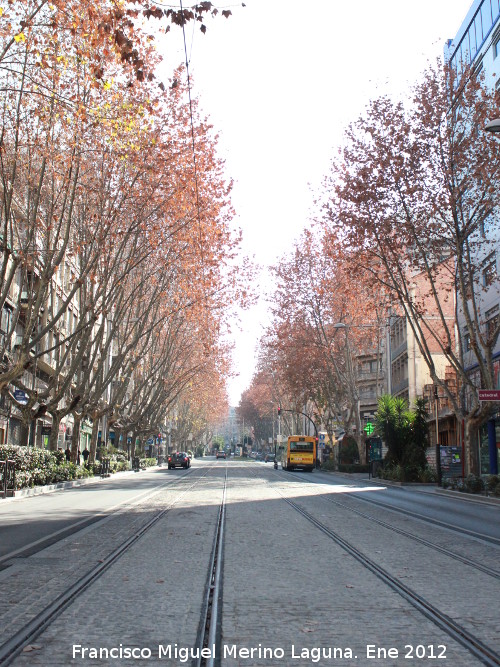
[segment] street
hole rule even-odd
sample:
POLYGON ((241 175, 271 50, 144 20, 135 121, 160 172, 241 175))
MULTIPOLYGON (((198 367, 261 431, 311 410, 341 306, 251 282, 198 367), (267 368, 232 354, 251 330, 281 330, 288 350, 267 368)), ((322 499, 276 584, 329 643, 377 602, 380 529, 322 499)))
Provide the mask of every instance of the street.
POLYGON ((500 642, 497 625, 500 608, 500 504, 477 503, 409 487, 389 489, 371 482, 317 471, 311 474, 273 470, 272 464, 207 459, 196 459, 189 471, 161 468, 138 474, 128 474, 72 490, 0 503, 1 595, 0 663, 18 665, 183 665, 365 665, 448 664, 457 667, 500 664, 500 642))

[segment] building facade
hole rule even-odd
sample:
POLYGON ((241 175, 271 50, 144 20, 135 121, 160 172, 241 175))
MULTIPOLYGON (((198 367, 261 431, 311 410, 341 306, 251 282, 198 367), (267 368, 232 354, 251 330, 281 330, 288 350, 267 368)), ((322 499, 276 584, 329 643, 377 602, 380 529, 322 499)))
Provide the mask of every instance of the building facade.
MULTIPOLYGON (((447 42, 445 48, 445 58, 457 72, 459 77, 464 66, 471 66, 483 75, 485 85, 491 89, 500 90, 500 0, 474 0, 455 38, 447 42)), ((493 214, 488 221, 480 226, 475 239, 475 264, 477 268, 473 289, 483 333, 487 335, 497 327, 500 316, 500 220, 493 214)), ((500 460, 500 411, 492 419, 481 427, 478 438, 480 473, 485 474, 498 471, 500 460), (495 449, 496 451, 496 471, 495 468, 495 449)), ((477 387, 481 388, 477 371, 478 365, 471 347, 463 310, 458 303, 458 327, 462 342, 465 367, 472 377, 477 376, 477 387)), ((500 390, 500 343, 498 340, 493 351, 495 386, 500 390)), ((499 142, 500 151, 500 140, 492 134, 491 141, 499 142)))

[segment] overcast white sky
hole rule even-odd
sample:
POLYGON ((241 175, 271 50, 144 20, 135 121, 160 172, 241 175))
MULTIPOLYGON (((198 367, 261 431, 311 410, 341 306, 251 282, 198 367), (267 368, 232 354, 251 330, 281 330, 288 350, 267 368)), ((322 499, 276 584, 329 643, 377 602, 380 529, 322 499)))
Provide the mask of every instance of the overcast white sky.
MULTIPOLYGON (((202 108, 220 134, 219 153, 226 161, 227 172, 235 181, 233 201, 244 236, 243 250, 265 268, 287 252, 308 222, 313 206, 313 192, 317 190, 342 139, 343 128, 362 114, 368 100, 384 93, 400 97, 429 61, 441 56, 446 39, 454 38, 471 5, 473 0, 318 0, 245 0, 245 5, 216 5, 234 12, 229 19, 220 16, 207 22, 207 33, 202 35, 198 26, 188 25, 186 31, 190 72, 193 78, 193 95, 200 98, 202 108)), ((235 367, 239 374, 229 385, 230 405, 237 405, 242 391, 249 386, 253 372, 255 349, 266 319, 266 304, 262 302, 242 318, 242 331, 236 336, 235 367)), ((173 27, 165 39, 166 55, 163 76, 167 79, 173 67, 184 61, 182 31, 173 27)), ((261 278, 263 289, 273 290, 264 270, 261 278)))

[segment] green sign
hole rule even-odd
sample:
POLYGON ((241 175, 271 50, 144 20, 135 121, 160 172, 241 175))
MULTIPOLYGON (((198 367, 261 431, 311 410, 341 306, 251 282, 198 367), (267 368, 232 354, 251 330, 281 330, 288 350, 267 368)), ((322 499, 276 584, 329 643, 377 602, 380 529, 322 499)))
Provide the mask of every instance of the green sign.
POLYGON ((374 427, 372 423, 370 422, 368 422, 364 428, 364 431, 369 435, 371 435, 374 431, 374 427))

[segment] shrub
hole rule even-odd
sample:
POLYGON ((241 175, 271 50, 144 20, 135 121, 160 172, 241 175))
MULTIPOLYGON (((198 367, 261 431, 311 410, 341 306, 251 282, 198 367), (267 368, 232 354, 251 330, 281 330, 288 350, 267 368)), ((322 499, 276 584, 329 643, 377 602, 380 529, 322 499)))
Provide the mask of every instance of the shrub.
POLYGON ((335 470, 335 461, 332 459, 327 459, 321 463, 321 469, 324 470, 331 471, 335 470))
POLYGON ((437 472, 433 468, 426 466, 425 468, 421 469, 419 477, 419 481, 423 483, 437 483, 437 472))
POLYGON ((398 464, 387 464, 380 468, 377 475, 383 479, 395 481, 404 481, 404 471, 402 467, 398 464))
POLYGON ((500 484, 500 477, 497 475, 491 475, 487 478, 486 483, 486 487, 489 493, 493 493, 495 488, 500 484))
POLYGON ((110 464, 110 472, 114 473, 123 471, 127 471, 130 468, 128 460, 123 460, 125 461, 111 461, 110 464))
POLYGON ((500 497, 500 481, 495 487, 492 492, 495 497, 500 497))
POLYGON ((15 461, 16 471, 16 489, 50 484, 90 476, 94 473, 83 467, 65 461, 64 453, 58 451, 54 452, 41 449, 10 445, 0 445, 0 460, 7 458, 15 461))
POLYGON ((480 493, 484 491, 484 483, 481 478, 471 474, 467 476, 464 481, 464 490, 467 492, 476 494, 480 493))
POLYGON ((341 462, 347 464, 351 464, 358 460, 359 460, 359 453, 357 443, 353 437, 349 436, 345 436, 342 440, 340 446, 340 458, 341 462))
POLYGON ((339 464, 339 472, 354 473, 369 473, 371 467, 367 464, 339 464))

